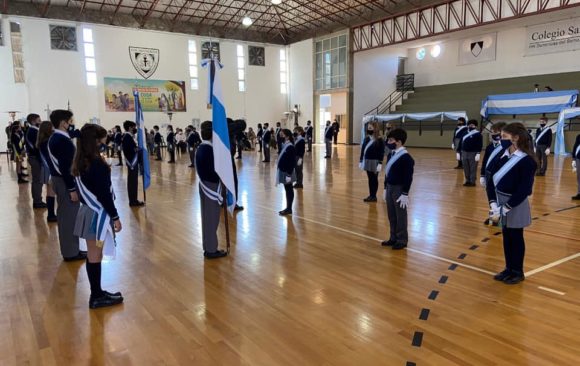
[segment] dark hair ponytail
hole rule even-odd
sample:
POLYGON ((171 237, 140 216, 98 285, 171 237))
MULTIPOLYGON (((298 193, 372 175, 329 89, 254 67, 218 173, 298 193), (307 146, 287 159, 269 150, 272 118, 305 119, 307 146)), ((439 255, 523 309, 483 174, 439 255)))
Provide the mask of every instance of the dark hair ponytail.
POLYGON ((80 135, 77 140, 77 147, 72 168, 72 172, 73 176, 79 176, 88 170, 92 161, 100 159, 102 160, 99 149, 99 141, 107 136, 107 130, 100 126, 95 124, 85 124, 80 131, 80 135))
POLYGON ((532 139, 526 127, 522 123, 517 122, 506 125, 502 130, 502 131, 513 136, 518 136, 517 144, 517 148, 532 158, 536 163, 538 162, 534 151, 532 139))
POLYGON ((283 134, 288 138, 291 143, 294 143, 294 138, 292 133, 293 132, 288 129, 282 129, 283 134))

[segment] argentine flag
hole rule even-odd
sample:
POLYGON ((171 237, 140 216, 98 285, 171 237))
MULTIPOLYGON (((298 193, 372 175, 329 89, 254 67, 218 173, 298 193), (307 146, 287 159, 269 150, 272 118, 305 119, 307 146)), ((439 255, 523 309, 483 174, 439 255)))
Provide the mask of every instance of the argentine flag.
POLYGON ((138 146, 140 149, 142 164, 142 169, 141 173, 143 177, 143 187, 145 191, 150 185, 151 180, 149 158, 145 136, 144 125, 144 121, 142 109, 139 98, 139 92, 134 89, 135 110, 136 114, 136 122, 138 129, 138 146))
POLYGON ((214 157, 214 168, 227 190, 226 199, 228 209, 232 214, 237 200, 235 194, 235 186, 233 172, 232 160, 230 148, 229 134, 226 113, 224 102, 222 95, 221 80, 221 70, 223 67, 217 59, 207 59, 202 61, 202 66, 208 68, 209 76, 209 85, 208 102, 212 107, 212 122, 213 130, 212 141, 214 157))

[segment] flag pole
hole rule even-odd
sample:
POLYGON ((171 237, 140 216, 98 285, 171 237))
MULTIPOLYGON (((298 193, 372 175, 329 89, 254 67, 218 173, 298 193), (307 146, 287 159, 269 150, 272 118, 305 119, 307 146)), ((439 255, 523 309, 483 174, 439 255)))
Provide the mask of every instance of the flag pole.
POLYGON ((227 189, 224 184, 222 192, 223 198, 223 205, 224 219, 225 227, 226 239, 227 253, 230 254, 230 241, 229 228, 229 224, 227 200, 227 189))

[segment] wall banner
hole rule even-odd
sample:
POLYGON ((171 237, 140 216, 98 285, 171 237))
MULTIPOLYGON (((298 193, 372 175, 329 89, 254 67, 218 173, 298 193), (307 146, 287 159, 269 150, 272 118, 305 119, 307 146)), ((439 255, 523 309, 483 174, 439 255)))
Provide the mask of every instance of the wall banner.
POLYGON ((144 112, 186 112, 186 87, 184 81, 131 79, 104 77, 105 104, 107 112, 121 112, 134 111, 134 105, 133 90, 136 89, 140 92, 140 101, 144 112))
POLYGON ((495 61, 496 57, 496 53, 497 33, 492 33, 460 40, 459 45, 459 65, 465 65, 486 62, 495 61))
POLYGON ((573 18, 560 21, 527 27, 526 52, 526 56, 536 55, 550 53, 570 51, 580 49, 580 18, 573 18))

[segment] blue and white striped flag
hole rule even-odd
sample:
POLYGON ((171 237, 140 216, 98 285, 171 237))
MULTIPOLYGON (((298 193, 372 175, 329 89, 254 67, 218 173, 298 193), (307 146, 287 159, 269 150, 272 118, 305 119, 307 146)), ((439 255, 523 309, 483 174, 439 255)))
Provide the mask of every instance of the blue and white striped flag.
POLYGON ((216 58, 210 60, 208 59, 202 61, 202 66, 208 68, 209 76, 209 84, 208 103, 212 105, 212 122, 213 130, 212 141, 214 157, 214 168, 221 180, 227 191, 226 196, 226 200, 228 209, 232 214, 237 200, 235 194, 235 187, 232 160, 230 148, 229 134, 225 107, 222 95, 221 78, 220 74, 223 67, 216 58))
POLYGON ((142 107, 140 103, 139 94, 138 90, 134 90, 135 109, 136 115, 136 122, 138 129, 138 147, 139 145, 142 161, 142 165, 143 187, 145 191, 150 185, 151 180, 149 159, 149 155, 146 142, 144 127, 144 121, 142 107))

